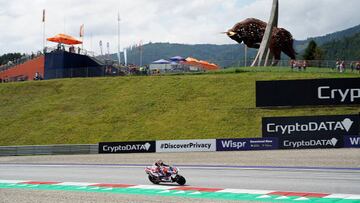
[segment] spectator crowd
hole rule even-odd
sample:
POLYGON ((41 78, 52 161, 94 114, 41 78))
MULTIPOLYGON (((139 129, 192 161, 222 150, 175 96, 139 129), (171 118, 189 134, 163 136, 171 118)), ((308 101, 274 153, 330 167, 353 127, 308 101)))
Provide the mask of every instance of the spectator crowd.
MULTIPOLYGON (((336 66, 335 66, 337 71, 339 71, 341 73, 345 72, 347 68, 346 62, 343 60, 339 60, 339 58, 336 62, 336 66)), ((360 61, 351 61, 349 64, 351 72, 355 72, 355 71, 359 73, 360 73, 360 61)))

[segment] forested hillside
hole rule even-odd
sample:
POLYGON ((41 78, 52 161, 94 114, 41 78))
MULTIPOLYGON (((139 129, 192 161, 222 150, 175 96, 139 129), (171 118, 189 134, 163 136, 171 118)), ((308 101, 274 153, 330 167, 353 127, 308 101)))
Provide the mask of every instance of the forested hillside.
MULTIPOLYGON (((140 64, 140 50, 142 55, 142 64, 148 64, 156 60, 161 59, 168 59, 173 56, 192 57, 199 59, 208 61, 219 65, 223 67, 238 65, 239 61, 244 60, 244 45, 235 44, 231 45, 213 45, 209 44, 191 45, 180 44, 160 43, 151 43, 144 45, 141 49, 137 47, 133 48, 128 51, 128 63, 136 64, 140 64)), ((249 57, 253 57, 256 53, 257 50, 249 49, 249 57)))
POLYGON ((340 40, 334 40, 325 44, 324 43, 321 47, 324 51, 325 55, 325 59, 331 59, 352 60, 360 60, 360 32, 351 37, 346 37, 340 40))
MULTIPOLYGON (((149 43, 139 47, 132 47, 127 49, 128 63, 140 65, 140 63, 143 65, 149 64, 154 61, 161 59, 168 59, 174 56, 192 57, 218 64, 222 67, 238 66, 244 64, 244 44, 239 45, 234 42, 234 44, 223 45, 203 44, 193 45, 164 43, 149 43)), ((313 40, 322 48, 325 53, 324 59, 334 60, 339 57, 345 59, 354 60, 359 57, 359 41, 360 25, 348 29, 323 36, 311 38, 306 40, 294 41, 294 46, 298 54, 299 52, 298 58, 301 58, 303 51, 308 46, 309 41, 313 40)), ((255 58, 256 50, 252 49, 248 49, 248 59, 255 58)), ((118 57, 114 53, 111 57, 115 60, 118 57)), ((121 61, 124 61, 123 56, 121 61)))

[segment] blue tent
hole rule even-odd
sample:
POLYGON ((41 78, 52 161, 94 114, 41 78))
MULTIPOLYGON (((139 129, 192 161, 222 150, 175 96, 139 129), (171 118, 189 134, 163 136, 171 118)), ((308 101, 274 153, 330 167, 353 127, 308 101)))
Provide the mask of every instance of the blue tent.
POLYGON ((175 62, 181 61, 185 61, 185 58, 184 58, 180 56, 173 56, 175 57, 171 57, 170 60, 173 61, 177 61, 175 62))
POLYGON ((155 61, 150 64, 170 64, 170 62, 166 60, 162 59, 155 61))

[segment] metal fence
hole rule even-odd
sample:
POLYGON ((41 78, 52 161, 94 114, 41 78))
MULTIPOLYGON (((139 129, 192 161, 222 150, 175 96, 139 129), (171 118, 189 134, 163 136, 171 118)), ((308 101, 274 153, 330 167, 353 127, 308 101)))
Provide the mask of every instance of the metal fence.
MULTIPOLYGON (((238 59, 232 59, 218 60, 215 62, 225 68, 230 67, 250 67, 254 59, 250 58, 248 60, 238 59)), ((315 67, 324 68, 335 69, 337 65, 337 60, 307 60, 306 62, 309 68, 310 67, 315 67)), ((278 67, 290 67, 291 63, 292 60, 288 59, 286 60, 279 60, 277 64, 278 67)), ((360 59, 356 61, 344 61, 345 67, 347 69, 351 69, 351 64, 355 69, 357 63, 360 63, 360 59)), ((301 59, 295 61, 302 63, 305 61, 301 59)))
POLYGON ((87 145, 45 145, 23 146, 1 146, 0 149, 0 156, 13 156, 34 155, 65 155, 86 154, 98 154, 98 144, 92 144, 87 145))
MULTIPOLYGON (((71 67, 63 69, 55 69, 47 70, 45 74, 45 79, 69 78, 88 77, 109 77, 114 76, 137 75, 149 75, 168 74, 175 73, 198 72, 203 72, 204 70, 191 71, 191 70, 184 68, 178 68, 182 66, 173 66, 176 67, 168 70, 162 70, 156 71, 152 70, 148 67, 139 67, 135 65, 126 67, 120 67, 109 65, 102 65, 104 66, 94 67, 72 68, 71 67)), ((306 61, 306 67, 319 67, 311 72, 337 72, 360 73, 359 61, 344 61, 344 68, 340 69, 337 65, 337 61, 333 60, 318 60, 314 61, 306 61)), ((219 64, 223 64, 221 67, 225 69, 235 67, 247 67, 251 66, 252 60, 225 60, 219 61, 219 64)), ((278 68, 287 67, 291 68, 291 60, 279 60, 277 66, 278 68)), ((0 82, 24 81, 26 78, 9 78, 6 80, 0 80, 0 82)), ((296 60, 297 64, 294 68, 303 69, 304 60, 296 60)))
POLYGON ((6 64, 0 64, 0 72, 3 71, 13 68, 26 62, 41 56, 44 55, 40 52, 37 52, 35 55, 34 53, 30 55, 23 55, 22 57, 12 61, 10 61, 6 64))
POLYGON ((133 68, 118 68, 110 66, 103 66, 101 67, 91 67, 75 68, 57 69, 47 70, 45 74, 45 79, 67 78, 89 77, 107 77, 115 76, 136 75, 148 75, 148 71, 140 71, 139 69, 133 68))
MULTIPOLYGON (((122 67, 120 68, 109 65, 107 66, 105 65, 101 67, 68 68, 66 69, 58 69, 48 70, 45 75, 45 79, 65 78, 88 77, 105 77, 114 76, 137 75, 146 75, 169 74, 174 73, 197 72, 203 72, 203 70, 192 71, 188 69, 184 68, 179 68, 180 66, 174 66, 175 68, 167 70, 160 70, 159 72, 155 72, 147 67, 139 67, 135 66, 129 67, 122 67)), ((337 66, 336 61, 332 60, 324 60, 320 61, 318 60, 310 61, 298 60, 292 63, 295 63, 295 67, 293 68, 303 69, 304 62, 306 63, 306 67, 319 67, 312 72, 350 72, 359 73, 360 69, 357 65, 360 62, 352 61, 344 61, 344 69, 340 70, 337 66)), ((222 68, 234 67, 247 67, 251 66, 251 60, 245 61, 236 61, 233 65, 222 68)), ((291 67, 291 60, 280 60, 276 67, 282 68, 283 67, 291 67)))

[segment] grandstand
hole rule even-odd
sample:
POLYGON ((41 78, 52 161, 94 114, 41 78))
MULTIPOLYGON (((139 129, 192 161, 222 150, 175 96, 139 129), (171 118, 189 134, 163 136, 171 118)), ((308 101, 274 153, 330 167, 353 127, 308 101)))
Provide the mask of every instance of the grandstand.
POLYGON ((0 67, 0 81, 5 82, 25 81, 29 80, 46 79, 62 78, 73 77, 92 77, 99 76, 103 75, 104 63, 101 62, 88 55, 81 52, 76 53, 68 51, 64 49, 53 49, 51 50, 47 50, 44 54, 40 53, 35 56, 30 56, 23 59, 17 60, 6 65, 0 67))

